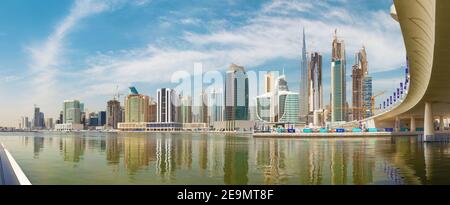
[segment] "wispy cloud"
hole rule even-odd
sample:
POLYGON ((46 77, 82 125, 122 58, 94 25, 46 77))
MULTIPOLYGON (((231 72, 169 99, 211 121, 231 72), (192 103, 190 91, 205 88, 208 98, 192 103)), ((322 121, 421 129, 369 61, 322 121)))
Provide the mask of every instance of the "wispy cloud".
POLYGON ((127 4, 134 6, 143 6, 151 2, 148 0, 137 0, 133 1, 119 0, 76 0, 70 10, 70 11, 54 29, 48 37, 44 41, 35 43, 25 48, 30 53, 31 61, 29 64, 29 68, 32 74, 33 78, 31 82, 33 89, 32 101, 39 102, 42 106, 46 106, 50 107, 55 101, 59 99, 57 93, 61 93, 60 86, 60 81, 59 77, 65 72, 64 66, 68 64, 70 60, 66 58, 67 43, 68 37, 77 27, 83 20, 93 15, 108 11, 112 11, 118 9, 127 4))
MULTIPOLYGON (((95 73, 96 78, 100 75, 106 81, 114 79, 121 79, 125 81, 139 81, 152 83, 170 80, 169 74, 179 70, 191 69, 195 62, 204 62, 206 69, 221 69, 233 62, 250 67, 258 67, 271 60, 280 58, 291 59, 299 59, 301 42, 301 27, 307 27, 308 49, 321 52, 326 55, 330 53, 332 33, 335 28, 339 29, 339 37, 345 39, 349 58, 364 44, 368 52, 371 72, 379 72, 397 68, 403 64, 405 55, 402 38, 399 32, 399 26, 390 17, 388 11, 364 11, 364 16, 348 8, 334 8, 323 1, 306 3, 294 1, 274 1, 263 6, 260 11, 255 12, 254 17, 243 26, 230 30, 219 29, 206 34, 187 32, 181 37, 191 47, 187 49, 174 47, 156 48, 151 46, 147 49, 140 49, 130 50, 131 57, 124 59, 116 55, 102 54, 98 62, 87 69, 86 73, 95 73)), ((187 19, 185 23, 190 23, 194 21, 187 19)))
POLYGON ((85 18, 91 15, 102 12, 107 9, 109 5, 105 1, 87 0, 77 0, 74 4, 69 13, 55 28, 45 41, 36 44, 27 48, 27 49, 31 55, 32 60, 29 67, 34 76, 32 82, 35 94, 32 99, 41 103, 47 102, 53 98, 55 92, 58 92, 58 86, 56 86, 57 81, 56 77, 63 69, 61 68, 64 62, 65 41, 70 32, 85 18))

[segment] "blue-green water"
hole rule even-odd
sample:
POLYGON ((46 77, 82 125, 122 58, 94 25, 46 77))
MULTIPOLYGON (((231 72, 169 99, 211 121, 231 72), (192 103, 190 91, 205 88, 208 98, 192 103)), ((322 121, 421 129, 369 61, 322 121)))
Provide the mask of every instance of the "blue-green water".
POLYGON ((212 184, 450 184, 450 145, 441 143, 423 144, 416 142, 414 138, 403 137, 394 139, 388 138, 306 139, 255 139, 248 135, 230 136, 209 134, 127 133, 0 133, 0 142, 4 143, 33 184, 212 184))

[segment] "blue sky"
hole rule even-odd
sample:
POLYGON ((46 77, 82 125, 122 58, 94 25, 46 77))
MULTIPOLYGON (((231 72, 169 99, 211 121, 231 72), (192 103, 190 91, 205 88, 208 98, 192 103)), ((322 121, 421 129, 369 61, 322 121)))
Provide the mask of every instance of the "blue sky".
POLYGON ((215 70, 224 71, 229 64, 234 63, 245 66, 249 70, 281 70, 284 66, 291 90, 298 91, 301 47, 301 29, 305 26, 308 51, 317 51, 323 54, 324 101, 329 101, 331 40, 334 29, 338 28, 338 36, 346 41, 348 99, 351 103, 351 65, 354 60, 353 55, 362 45, 366 45, 369 61, 369 70, 374 79, 374 92, 385 90, 389 92, 400 82, 406 55, 399 25, 388 15, 392 0, 307 0, 288 1, 226 0, 220 1, 202 0, 192 1, 134 0, 1 0, 0 5, 0 100, 0 126, 17 126, 21 116, 32 116, 33 105, 37 104, 48 117, 56 117, 65 99, 81 99, 89 111, 105 110, 106 100, 111 99, 117 84, 123 94, 128 86, 135 85, 143 93, 154 97, 158 87, 176 87, 170 81, 171 74, 181 70, 192 71, 195 62, 201 62, 205 71, 215 70))

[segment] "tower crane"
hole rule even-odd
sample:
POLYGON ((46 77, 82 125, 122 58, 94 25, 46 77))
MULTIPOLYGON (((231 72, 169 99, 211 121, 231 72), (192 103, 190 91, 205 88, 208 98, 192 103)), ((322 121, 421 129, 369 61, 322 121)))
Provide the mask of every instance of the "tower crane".
POLYGON ((376 94, 371 97, 371 111, 373 115, 375 112, 375 98, 380 96, 384 94, 385 94, 386 91, 381 91, 383 92, 380 92, 376 94))

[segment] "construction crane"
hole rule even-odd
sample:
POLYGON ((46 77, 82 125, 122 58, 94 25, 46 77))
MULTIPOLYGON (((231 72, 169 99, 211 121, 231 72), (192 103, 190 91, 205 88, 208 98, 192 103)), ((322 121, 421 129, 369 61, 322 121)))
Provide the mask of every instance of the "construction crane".
POLYGON ((371 97, 371 113, 374 114, 375 112, 375 98, 380 96, 384 94, 385 94, 386 91, 381 91, 383 92, 380 92, 376 94, 371 97))
POLYGON ((116 100, 120 101, 120 97, 124 95, 124 94, 119 92, 119 85, 117 85, 116 88, 115 92, 113 98, 114 96, 114 100, 116 100))

